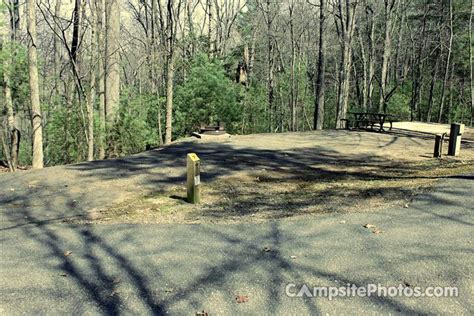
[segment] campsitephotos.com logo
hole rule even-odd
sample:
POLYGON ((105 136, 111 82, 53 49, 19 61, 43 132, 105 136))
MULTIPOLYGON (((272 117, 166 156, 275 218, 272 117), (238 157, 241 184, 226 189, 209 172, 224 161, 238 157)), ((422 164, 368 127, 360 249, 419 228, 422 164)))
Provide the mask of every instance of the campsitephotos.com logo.
POLYGON ((379 284, 368 284, 364 286, 360 286, 353 284, 348 284, 345 286, 315 286, 311 287, 305 284, 299 285, 292 283, 290 283, 285 286, 285 293, 288 297, 297 298, 316 298, 318 297, 327 298, 331 300, 338 297, 369 297, 373 296, 378 297, 452 297, 458 297, 459 292, 457 287, 452 287, 430 286, 425 288, 408 286, 405 284, 400 284, 396 286, 386 286, 379 284))

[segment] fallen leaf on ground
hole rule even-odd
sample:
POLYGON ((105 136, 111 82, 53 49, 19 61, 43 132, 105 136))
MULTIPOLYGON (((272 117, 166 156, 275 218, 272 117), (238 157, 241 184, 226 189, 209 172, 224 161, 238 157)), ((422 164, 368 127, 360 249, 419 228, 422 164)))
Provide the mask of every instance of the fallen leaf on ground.
POLYGON ((204 311, 198 312, 196 312, 196 316, 208 316, 209 315, 208 312, 203 310, 204 311))
POLYGON ((244 303, 248 301, 248 296, 238 295, 236 297, 236 302, 239 303, 244 303))
POLYGON ((367 228, 371 229, 369 228, 375 228, 376 226, 372 224, 367 224, 362 227, 367 228))
POLYGON ((66 257, 67 257, 71 255, 72 253, 72 251, 66 251, 62 254, 66 257))
POLYGON ((119 293, 119 292, 115 290, 113 291, 108 295, 106 296, 109 298, 117 296, 119 293))
POLYGON ((112 280, 112 284, 117 284, 121 282, 121 279, 120 278, 116 278, 112 280))

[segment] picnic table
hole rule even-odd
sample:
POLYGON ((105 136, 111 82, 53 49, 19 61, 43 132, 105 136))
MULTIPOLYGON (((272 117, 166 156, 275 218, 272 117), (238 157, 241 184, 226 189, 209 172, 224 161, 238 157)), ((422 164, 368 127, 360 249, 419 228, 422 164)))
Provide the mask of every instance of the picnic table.
POLYGON ((366 128, 370 127, 373 131, 375 125, 378 125, 378 131, 385 131, 384 126, 385 123, 388 122, 390 123, 390 130, 392 130, 393 122, 395 120, 395 116, 392 114, 383 113, 363 112, 348 112, 348 114, 352 115, 354 119, 346 119, 347 124, 346 127, 350 129, 350 123, 354 123, 352 124, 355 129, 366 128))

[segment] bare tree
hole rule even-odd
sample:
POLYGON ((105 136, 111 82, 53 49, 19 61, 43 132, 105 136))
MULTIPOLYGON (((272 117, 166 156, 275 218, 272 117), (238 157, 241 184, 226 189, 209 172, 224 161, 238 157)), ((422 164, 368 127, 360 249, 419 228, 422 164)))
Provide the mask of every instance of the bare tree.
POLYGON ((17 33, 19 26, 19 5, 18 0, 12 0, 8 2, 9 19, 10 23, 9 32, 5 29, 5 34, 2 34, 2 49, 9 51, 3 62, 3 88, 7 119, 7 134, 10 139, 10 145, 9 149, 12 171, 15 171, 18 162, 20 139, 20 131, 16 125, 16 115, 13 104, 11 85, 11 69, 13 65, 13 59, 16 54, 16 49, 17 33))
MULTIPOLYGON (((59 25, 59 23, 54 23, 54 29, 55 27, 54 34, 54 61, 54 84, 55 84, 54 88, 58 94, 59 93, 58 84, 59 86, 60 72, 61 50, 61 45, 60 38, 55 34, 60 34, 61 32, 59 25)), ((55 6, 54 15, 53 19, 59 17, 61 13, 61 10, 62 0, 57 0, 55 6)))
POLYGON ((471 120, 470 125, 472 126, 473 125, 474 117, 474 85, 473 56, 473 42, 472 31, 473 25, 472 20, 473 22, 474 4, 474 0, 471 0, 471 8, 469 22, 469 43, 470 43, 469 47, 470 63, 469 61, 470 67, 470 79, 471 101, 471 120))
POLYGON ((326 16, 325 15, 325 0, 319 0, 319 37, 318 54, 317 77, 315 85, 315 96, 314 125, 314 130, 320 130, 324 128, 324 115, 325 93, 325 42, 324 37, 326 16))
POLYGON ((4 130, 3 126, 0 126, 0 142, 2 143, 2 147, 3 153, 6 159, 8 167, 10 171, 11 172, 15 172, 16 170, 13 166, 10 154, 9 149, 5 140, 4 131, 4 130))
POLYGON ((275 3, 270 0, 257 0, 257 3, 261 11, 266 25, 267 57, 266 63, 267 65, 267 102, 268 124, 268 129, 271 133, 273 129, 273 113, 274 109, 275 87, 274 74, 275 62, 274 57, 275 52, 274 26, 273 24, 278 12, 275 8, 276 3, 275 3))
POLYGON ((372 98, 373 94, 373 81, 375 74, 375 29, 374 12, 371 6, 366 4, 366 9, 365 7, 367 21, 367 25, 366 32, 367 30, 368 50, 369 48, 368 55, 368 64, 367 89, 367 101, 371 108, 373 108, 373 102, 372 98))
POLYGON ((343 128, 344 126, 343 120, 345 119, 349 104, 350 84, 350 76, 352 65, 352 42, 356 23, 355 12, 358 2, 354 2, 350 0, 337 0, 335 11, 335 19, 336 29, 340 40, 341 48, 339 72, 339 83, 337 99, 336 128, 343 128))
POLYGON ((96 35, 98 59, 97 61, 98 77, 98 90, 99 104, 98 108, 99 112, 99 129, 98 152, 98 159, 105 159, 105 142, 106 126, 105 103, 105 69, 104 65, 105 55, 105 41, 104 37, 105 31, 105 26, 104 22, 105 18, 104 13, 104 9, 105 5, 104 0, 94 0, 95 6, 97 35, 96 35))
POLYGON ((87 121, 88 149, 87 160, 90 161, 94 160, 94 106, 96 98, 96 60, 101 58, 97 53, 97 43, 96 39, 97 25, 96 13, 93 7, 91 5, 90 26, 90 61, 89 78, 90 88, 88 97, 87 102, 87 121))
POLYGON ((175 6, 174 0, 167 0, 166 18, 167 44, 167 61, 166 84, 166 117, 165 140, 165 144, 170 144, 172 140, 172 123, 173 103, 173 99, 175 63, 175 50, 176 36, 177 24, 175 20, 179 15, 181 7, 182 1, 178 0, 176 7, 175 6), (173 11, 176 9, 176 12, 173 11))
POLYGON ((119 53, 120 45, 120 4, 118 0, 106 0, 105 4, 106 6, 106 40, 105 79, 105 111, 108 131, 116 122, 119 108, 120 88, 120 57, 119 53))
POLYGON ((27 0, 27 29, 29 38, 28 45, 29 78, 31 111, 32 131, 32 142, 33 146, 32 165, 33 169, 38 169, 43 168, 44 164, 43 159, 43 150, 42 115, 40 102, 38 77, 37 54, 36 14, 36 0, 27 0))
POLYGON ((384 0, 384 22, 385 28, 384 39, 383 52, 381 73, 380 82, 379 110, 379 112, 385 112, 386 108, 385 95, 386 97, 386 88, 388 80, 388 75, 389 63, 391 55, 392 49, 392 37, 394 22, 394 18, 397 12, 399 0, 384 0))
POLYGON ((449 37, 447 50, 447 56, 444 77, 444 79, 442 83, 441 93, 441 97, 438 115, 438 123, 441 123, 443 114, 445 99, 446 93, 445 93, 447 81, 448 79, 450 66, 452 50, 453 36, 453 5, 452 0, 449 0, 449 37))

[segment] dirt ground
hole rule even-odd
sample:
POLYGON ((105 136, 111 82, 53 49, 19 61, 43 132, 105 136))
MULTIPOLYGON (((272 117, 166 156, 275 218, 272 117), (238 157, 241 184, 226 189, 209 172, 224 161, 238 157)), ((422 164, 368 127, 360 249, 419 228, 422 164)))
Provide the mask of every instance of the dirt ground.
POLYGON ((440 160, 432 158, 433 140, 425 137, 357 131, 327 131, 314 132, 236 136, 215 143, 188 138, 166 150, 170 150, 175 146, 191 146, 202 158, 203 184, 202 188, 203 204, 195 206, 187 203, 184 182, 168 185, 158 192, 147 192, 108 207, 90 211, 84 222, 115 223, 119 222, 140 223, 160 223, 239 222, 243 221, 258 222, 276 218, 310 216, 315 214, 337 212, 365 212, 397 205, 407 206, 415 195, 429 189, 441 177, 474 173, 474 150, 468 146, 463 146, 462 156, 455 158, 445 156, 440 160), (209 171, 212 177, 205 177, 209 171))
MULTIPOLYGON (((402 130, 418 132, 437 134, 441 134, 446 133, 449 137, 450 129, 450 125, 448 124, 429 123, 417 122, 394 122, 393 125, 394 130, 402 130)), ((465 126, 465 130, 462 136, 462 140, 470 141, 474 142, 474 129, 465 126)), ((389 123, 385 126, 389 127, 389 123)))

